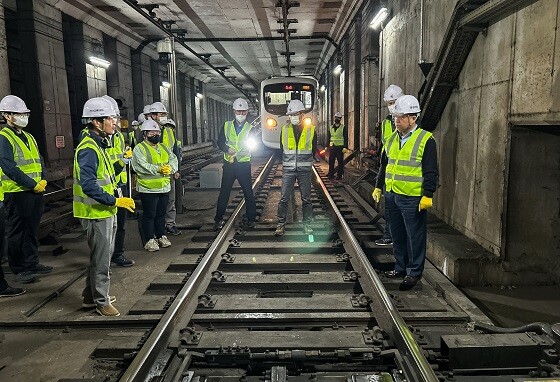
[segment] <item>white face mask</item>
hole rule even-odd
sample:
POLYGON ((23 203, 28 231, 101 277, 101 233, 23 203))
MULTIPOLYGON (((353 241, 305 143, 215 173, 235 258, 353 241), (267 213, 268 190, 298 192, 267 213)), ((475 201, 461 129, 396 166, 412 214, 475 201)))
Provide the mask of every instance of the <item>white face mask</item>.
POLYGON ((14 124, 19 127, 23 128, 27 126, 28 125, 29 117, 28 115, 15 115, 14 118, 14 124))
POLYGON ((388 105, 388 109, 391 114, 393 113, 395 109, 395 105, 394 104, 392 105, 388 105))
POLYGON ((300 121, 300 120, 299 116, 291 116, 290 119, 292 125, 299 125, 300 121))
POLYGON ((161 125, 163 125, 167 123, 168 122, 168 118, 166 117, 159 117, 158 123, 161 125))
POLYGON ((240 123, 241 123, 245 122, 246 118, 246 115, 235 115, 236 120, 240 123))

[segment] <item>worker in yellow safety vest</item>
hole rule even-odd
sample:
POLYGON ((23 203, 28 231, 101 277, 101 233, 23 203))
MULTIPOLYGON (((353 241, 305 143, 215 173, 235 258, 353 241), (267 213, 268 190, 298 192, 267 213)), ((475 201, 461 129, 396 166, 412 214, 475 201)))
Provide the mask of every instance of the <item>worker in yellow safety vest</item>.
POLYGON ((313 231, 311 225, 313 208, 311 200, 311 186, 312 166, 315 159, 316 145, 316 139, 315 126, 311 125, 311 120, 305 117, 306 108, 301 100, 291 100, 287 107, 287 114, 290 118, 290 123, 281 127, 280 148, 282 152, 282 161, 283 167, 281 197, 278 206, 277 214, 278 222, 275 232, 275 236, 282 236, 285 232, 285 227, 288 209, 288 203, 291 199, 294 192, 294 186, 297 179, 301 196, 303 213, 303 233, 312 235, 313 231))
POLYGON ((0 165, 2 172, 2 183, 5 196, 5 205, 7 217, 6 241, 9 265, 18 282, 29 283, 36 280, 36 275, 50 273, 53 267, 39 263, 37 234, 43 211, 44 201, 43 197, 47 184, 44 162, 39 152, 37 141, 31 134, 24 130, 28 126, 30 111, 22 99, 13 95, 7 95, 0 102, 0 111, 7 124, 0 130, 0 165))
POLYGON ((226 121, 218 136, 218 147, 223 153, 223 168, 220 193, 218 199, 215 217, 214 218, 215 223, 214 228, 217 231, 221 229, 225 223, 223 217, 227 207, 231 190, 236 179, 237 179, 242 189, 245 198, 246 208, 245 225, 249 228, 255 228, 257 215, 256 204, 252 187, 251 170, 251 157, 252 151, 256 146, 256 141, 252 134, 252 126, 247 121, 248 110, 249 108, 247 100, 238 97, 233 104, 235 119, 230 121, 226 121))
POLYGON ((436 143, 431 133, 419 127, 416 121, 421 110, 417 99, 410 95, 405 95, 397 99, 392 114, 395 122, 396 130, 387 140, 383 154, 382 161, 372 196, 375 201, 379 202, 383 187, 385 191, 386 213, 389 217, 395 261, 395 269, 384 273, 386 277, 403 279, 399 290, 409 290, 422 278, 426 253, 427 219, 426 210, 432 207, 432 198, 437 186, 438 174, 436 143))
POLYGON ((137 190, 142 203, 141 232, 145 243, 144 247, 147 251, 154 252, 172 245, 165 234, 165 218, 171 185, 170 184, 170 175, 178 170, 178 163, 177 158, 164 144, 160 143, 161 137, 161 130, 156 121, 149 119, 142 123, 141 130, 145 139, 133 149, 132 165, 137 175, 137 190))
POLYGON ((335 159, 338 163, 338 166, 336 179, 339 180, 343 179, 344 171, 344 155, 348 150, 348 133, 345 125, 341 123, 342 115, 339 111, 334 116, 334 122, 327 132, 327 147, 329 147, 329 165, 328 178, 333 181, 335 169, 335 159))
POLYGON ((118 187, 116 176, 126 164, 121 159, 113 163, 106 151, 110 144, 110 136, 114 134, 116 128, 117 116, 111 102, 104 98, 97 97, 88 100, 84 105, 82 116, 87 122, 89 134, 82 139, 75 151, 73 174, 74 179, 73 190, 73 216, 79 219, 86 233, 90 250, 90 262, 86 276, 86 284, 82 294, 82 306, 86 308, 95 308, 98 313, 103 316, 117 316, 121 314, 113 305, 117 298, 109 295, 110 282, 109 271, 111 258, 114 248, 114 243, 117 225, 116 216, 118 208, 124 208, 134 213, 135 204, 133 199, 124 196, 118 187))

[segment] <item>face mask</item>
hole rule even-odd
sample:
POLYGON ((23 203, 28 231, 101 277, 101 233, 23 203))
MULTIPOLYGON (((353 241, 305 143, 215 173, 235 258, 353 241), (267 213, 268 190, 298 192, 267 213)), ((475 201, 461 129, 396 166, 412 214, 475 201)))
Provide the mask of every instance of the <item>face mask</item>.
POLYGON ((388 108, 389 112, 392 114, 394 112, 395 108, 394 103, 393 105, 389 105, 388 108))
POLYGON ((29 117, 28 115, 15 115, 14 118, 14 124, 19 127, 25 127, 28 125, 29 117))
POLYGON ((241 123, 245 122, 246 118, 246 115, 236 115, 235 117, 238 122, 241 123))
POLYGON ((160 125, 163 125, 167 123, 168 122, 168 118, 166 117, 160 117, 158 121, 160 125))
POLYGON ((339 119, 335 119, 335 124, 338 125, 340 124, 341 120, 339 119))
POLYGON ((157 136, 149 136, 145 138, 150 142, 150 143, 155 144, 159 143, 160 139, 160 136, 156 135, 157 136))
POLYGON ((290 118, 292 126, 293 125, 299 125, 300 121, 300 120, 299 116, 291 116, 290 118))

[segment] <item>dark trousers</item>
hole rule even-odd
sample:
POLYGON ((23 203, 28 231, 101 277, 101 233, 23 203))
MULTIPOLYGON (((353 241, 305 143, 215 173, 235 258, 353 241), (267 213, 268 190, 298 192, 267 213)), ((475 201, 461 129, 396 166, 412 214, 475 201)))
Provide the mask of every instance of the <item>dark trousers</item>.
POLYGON ((257 217, 255 200, 252 188, 251 170, 251 166, 250 162, 233 162, 235 163, 224 162, 223 169, 221 187, 217 205, 216 214, 214 219, 216 223, 222 219, 228 204, 230 195, 234 182, 237 179, 242 189, 245 199, 246 213, 247 220, 254 221, 257 217))
POLYGON ((313 218, 313 206, 311 200, 311 170, 298 171, 296 170, 284 170, 282 176, 281 197, 278 206, 277 212, 278 224, 285 225, 288 211, 288 203, 293 196, 296 179, 297 180, 299 187, 302 203, 303 216, 302 220, 304 224, 311 223, 313 218))
POLYGON ((334 176, 335 168, 335 159, 338 163, 338 168, 337 173, 338 177, 342 177, 344 173, 344 163, 343 148, 345 147, 339 146, 331 146, 329 154, 329 166, 328 177, 331 178, 334 176))
POLYGON ((38 252, 38 244, 37 235, 43 210, 44 202, 42 194, 36 194, 31 191, 18 192, 5 194, 5 203, 7 216, 6 243, 8 247, 8 259, 11 270, 15 274, 30 270, 39 263, 38 252))
POLYGON ((165 216, 169 197, 168 193, 139 193, 142 204, 142 210, 143 210, 141 222, 145 239, 148 241, 153 238, 161 238, 165 233, 165 216))
MULTIPOLYGON (((4 249, 5 225, 5 209, 2 202, 0 202, 1 206, 0 207, 0 250, 3 251, 4 249)), ((0 291, 4 291, 9 286, 5 279, 4 273, 1 266, 0 267, 0 291)))
MULTIPOLYGON (((114 246, 114 251, 112 257, 113 259, 118 257, 124 254, 125 227, 126 217, 127 210, 123 208, 118 208, 116 217, 117 219, 117 227, 114 246)), ((125 184, 119 187, 122 190, 123 196, 128 197, 128 188, 125 184)))
MULTIPOLYGON (((387 203, 385 198, 384 210, 385 210, 384 215, 385 223, 385 227, 382 239, 390 239, 392 238, 390 228, 390 217, 387 211, 386 203, 387 203)), ((387 196, 387 192, 386 191, 384 193, 386 199, 387 196)))
POLYGON ((427 222, 427 214, 425 210, 419 212, 418 208, 421 197, 408 196, 387 192, 385 195, 385 212, 389 217, 390 227, 393 243, 393 249, 395 260, 395 270, 398 272, 406 272, 407 275, 418 277, 422 275, 426 254, 427 222))

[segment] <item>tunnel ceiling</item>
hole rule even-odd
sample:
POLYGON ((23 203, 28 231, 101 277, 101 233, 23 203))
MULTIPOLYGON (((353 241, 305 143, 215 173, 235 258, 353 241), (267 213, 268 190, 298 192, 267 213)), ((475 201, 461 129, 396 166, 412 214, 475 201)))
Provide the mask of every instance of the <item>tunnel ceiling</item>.
MULTIPOLYGON (((282 76, 288 75, 286 59, 281 53, 285 51, 284 41, 215 41, 224 38, 283 38, 283 34, 276 32, 284 26, 277 21, 282 19, 282 7, 276 7, 277 1, 265 0, 200 0, 196 1, 177 0, 137 1, 138 6, 159 5, 153 11, 158 19, 164 22, 174 22, 169 29, 186 31, 184 42, 198 54, 211 54, 209 62, 218 67, 226 67, 225 76, 231 77, 256 99, 259 82, 271 75, 282 76), (205 39, 214 39, 214 41, 200 41, 205 39)), ((288 19, 298 19, 298 23, 291 23, 288 28, 298 30, 290 36, 296 37, 326 35, 337 41, 345 26, 349 15, 363 1, 359 0, 336 1, 300 0, 300 6, 289 8, 288 19)), ((164 33, 124 1, 104 0, 95 0, 87 2, 99 17, 107 16, 117 21, 120 28, 146 39, 165 37, 164 33)), ((291 75, 319 75, 325 61, 329 59, 335 48, 325 37, 316 39, 291 39, 289 43, 290 51, 295 53, 291 58, 291 75)), ((207 77, 207 89, 231 101, 241 95, 239 91, 184 47, 177 45, 179 58, 191 67, 207 77)))

